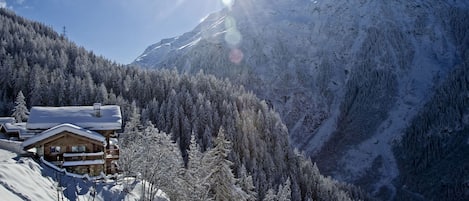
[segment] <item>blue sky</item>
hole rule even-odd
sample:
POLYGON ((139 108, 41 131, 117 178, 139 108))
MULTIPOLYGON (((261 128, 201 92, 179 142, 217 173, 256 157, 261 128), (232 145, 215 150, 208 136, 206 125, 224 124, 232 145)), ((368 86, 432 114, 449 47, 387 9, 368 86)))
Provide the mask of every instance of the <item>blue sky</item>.
POLYGON ((6 7, 14 10, 17 14, 30 19, 41 22, 54 28, 57 32, 61 33, 64 26, 66 27, 66 34, 69 39, 95 53, 122 64, 127 64, 131 62, 144 51, 146 47, 163 39, 180 35, 191 30, 208 14, 222 9, 224 0, 0 0, 0 7, 6 7))

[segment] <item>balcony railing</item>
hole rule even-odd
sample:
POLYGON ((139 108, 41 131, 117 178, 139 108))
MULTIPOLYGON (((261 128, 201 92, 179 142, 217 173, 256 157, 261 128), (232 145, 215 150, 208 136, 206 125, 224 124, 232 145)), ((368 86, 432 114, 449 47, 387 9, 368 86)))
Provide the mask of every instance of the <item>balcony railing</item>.
POLYGON ((106 152, 106 158, 109 159, 118 159, 119 157, 119 149, 107 149, 106 152))
POLYGON ((103 159, 104 156, 104 152, 85 153, 83 152, 77 153, 79 152, 73 152, 71 153, 63 153, 63 161, 79 161, 90 160, 94 160, 103 159))

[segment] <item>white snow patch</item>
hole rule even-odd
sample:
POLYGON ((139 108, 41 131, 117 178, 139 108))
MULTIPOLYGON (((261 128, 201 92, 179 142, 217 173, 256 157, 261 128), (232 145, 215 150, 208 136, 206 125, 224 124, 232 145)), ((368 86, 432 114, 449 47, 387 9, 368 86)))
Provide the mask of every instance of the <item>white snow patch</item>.
MULTIPOLYGON (((59 195, 61 200, 93 200, 97 201, 118 200, 123 200, 136 201, 141 200, 142 182, 133 178, 118 178, 118 180, 111 180, 107 178, 97 181, 93 178, 87 178, 83 180, 77 177, 73 178, 66 174, 65 175, 48 168, 49 167, 40 165, 30 158, 24 157, 20 157, 16 158, 17 154, 6 150, 0 149, 0 199, 11 201, 34 200, 56 200, 59 195), (54 175, 61 175, 61 185, 66 187, 57 188, 57 182, 53 180, 54 175), (126 185, 129 193, 122 193, 126 185)), ((163 191, 159 190, 154 200, 160 201, 169 200, 163 191)))
POLYGON ((22 201, 24 200, 20 198, 20 197, 16 195, 12 192, 7 189, 2 185, 0 185, 0 197, 5 200, 12 201, 22 201))
POLYGON ((340 113, 340 108, 338 107, 331 107, 335 109, 334 110, 328 119, 322 123, 317 132, 314 136, 313 139, 308 141, 309 142, 307 146, 305 148, 307 153, 314 155, 317 151, 321 150, 322 146, 328 141, 332 134, 336 129, 337 125, 337 120, 340 113))
POLYGON ((17 157, 15 153, 0 149, 0 181, 1 191, 0 198, 7 200, 55 200, 57 192, 54 187, 55 185, 52 179, 42 176, 41 173, 42 168, 30 158, 21 158, 17 161, 11 158, 17 157))
POLYGON ((191 47, 197 44, 201 39, 200 37, 195 40, 189 43, 178 48, 178 50, 185 49, 183 48, 191 47))

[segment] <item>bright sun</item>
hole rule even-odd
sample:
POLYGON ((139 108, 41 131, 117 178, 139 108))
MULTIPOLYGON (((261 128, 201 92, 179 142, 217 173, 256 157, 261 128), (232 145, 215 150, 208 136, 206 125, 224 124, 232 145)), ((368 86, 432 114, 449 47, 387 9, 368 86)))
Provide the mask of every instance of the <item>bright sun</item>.
POLYGON ((234 1, 235 0, 222 0, 222 3, 227 7, 231 7, 233 5, 234 1))

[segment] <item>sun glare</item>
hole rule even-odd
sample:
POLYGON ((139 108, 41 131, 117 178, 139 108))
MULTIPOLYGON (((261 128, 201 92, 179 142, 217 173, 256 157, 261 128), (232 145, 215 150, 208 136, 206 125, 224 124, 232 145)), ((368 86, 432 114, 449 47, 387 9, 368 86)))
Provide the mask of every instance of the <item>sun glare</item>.
POLYGON ((231 7, 233 5, 234 1, 235 0, 222 0, 222 3, 227 7, 231 7))

